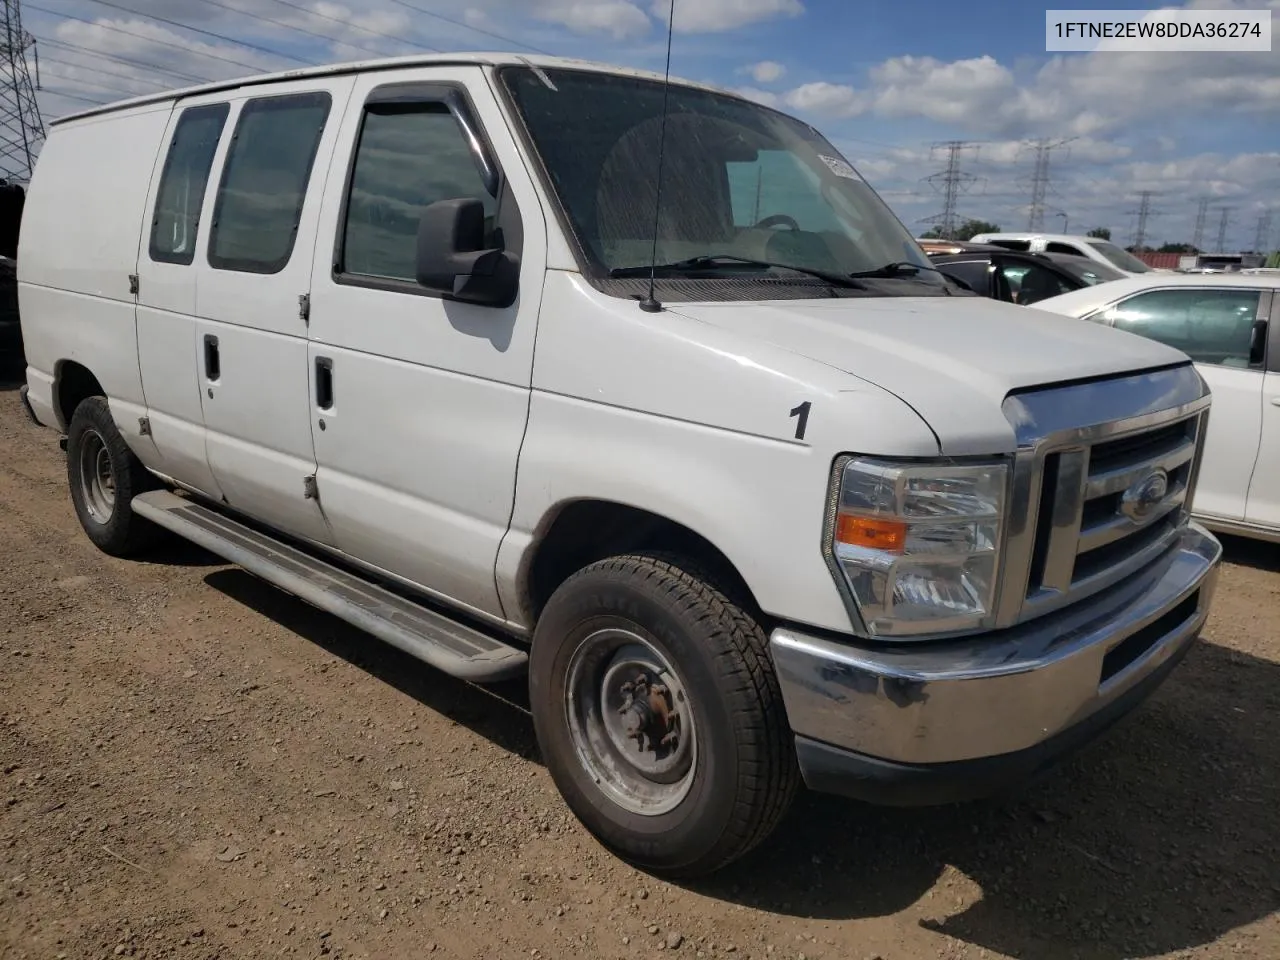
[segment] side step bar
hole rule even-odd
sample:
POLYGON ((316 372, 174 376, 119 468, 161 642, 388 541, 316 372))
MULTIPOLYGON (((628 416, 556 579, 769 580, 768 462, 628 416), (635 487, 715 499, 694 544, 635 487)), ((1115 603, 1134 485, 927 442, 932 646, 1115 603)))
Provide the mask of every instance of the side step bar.
POLYGON ((131 503, 137 514, 197 544, 266 581, 453 676, 470 681, 490 682, 518 676, 527 669, 527 654, 518 649, 251 528, 201 504, 166 491, 151 491, 136 496, 131 503))

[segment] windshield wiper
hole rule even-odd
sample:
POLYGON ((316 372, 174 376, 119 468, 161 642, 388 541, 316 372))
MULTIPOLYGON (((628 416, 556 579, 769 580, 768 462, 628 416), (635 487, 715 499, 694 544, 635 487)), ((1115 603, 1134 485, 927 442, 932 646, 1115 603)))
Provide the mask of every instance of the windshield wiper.
POLYGON ((687 259, 653 266, 641 265, 622 267, 611 269, 609 275, 613 278, 646 277, 652 269, 655 274, 679 273, 732 265, 765 269, 787 270, 819 279, 833 286, 854 289, 866 289, 865 285, 860 283, 853 276, 825 270, 723 254, 694 256, 687 259))
POLYGON ((923 270, 942 273, 933 267, 908 261, 895 261, 872 270, 856 272, 849 276, 856 278, 886 278, 911 277, 923 270))

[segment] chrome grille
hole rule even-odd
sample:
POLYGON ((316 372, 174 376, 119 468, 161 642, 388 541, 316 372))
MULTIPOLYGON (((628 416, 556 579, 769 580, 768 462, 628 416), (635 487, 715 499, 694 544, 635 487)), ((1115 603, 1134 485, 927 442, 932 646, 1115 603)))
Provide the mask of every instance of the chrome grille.
POLYGON ((998 621, 1002 627, 1034 617, 1098 591, 1145 567, 1165 551, 1187 521, 1208 410, 1208 392, 1194 368, 1188 365, 1139 376, 1092 382, 1011 396, 1004 407, 1018 434, 1019 448, 1015 458, 1011 516, 998 621))

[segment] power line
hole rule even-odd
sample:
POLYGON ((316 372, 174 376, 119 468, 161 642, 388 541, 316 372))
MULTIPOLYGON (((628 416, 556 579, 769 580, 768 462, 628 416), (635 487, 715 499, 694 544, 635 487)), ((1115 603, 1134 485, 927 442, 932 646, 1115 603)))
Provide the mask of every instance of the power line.
POLYGON ((396 4, 412 11, 507 43, 542 54, 551 55, 548 51, 542 49, 465 22, 454 19, 409 3, 404 0, 391 0, 396 4))
MULTIPOLYGON (((205 4, 250 18, 282 29, 291 30, 307 36, 346 46, 382 57, 386 55, 384 51, 374 49, 364 45, 342 40, 278 20, 233 7, 218 0, 202 0, 205 4)), ((94 0, 94 2, 104 2, 104 0, 94 0)))
POLYGON ((106 105, 110 102, 68 93, 42 86, 40 92, 56 96, 89 104, 102 106, 106 105))
MULTIPOLYGON (((235 45, 310 66, 316 65, 315 62, 273 49, 230 37, 153 14, 148 14, 122 6, 108 0, 90 0, 93 2, 138 17, 197 33, 235 45)), ((254 70, 261 70, 256 66, 254 70)))
POLYGON ((163 89, 165 85, 155 80, 136 76, 125 73, 107 70, 101 67, 78 63, 51 57, 46 53, 43 59, 47 63, 51 63, 77 70, 87 71, 136 83, 149 84, 163 89))
POLYGON ((313 10, 289 0, 274 0, 278 3, 311 16, 331 21, 350 29, 359 30, 370 35, 388 39, 429 52, 441 52, 435 48, 370 28, 313 10))
POLYGON ((29 182, 34 166, 34 160, 45 137, 44 127, 27 64, 27 51, 35 45, 35 39, 22 26, 19 0, 4 0, 0 10, 0 42, 3 46, 1 55, 7 70, 0 71, 0 159, 0 172, 10 181, 29 182))
POLYGON ((127 90, 120 87, 94 80, 73 76, 58 72, 48 74, 52 77, 71 83, 84 85, 109 94, 115 94, 122 98, 133 98, 147 95, 148 91, 127 90))
POLYGON ((118 33, 161 46, 172 48, 188 55, 196 55, 225 62, 258 73, 262 72, 262 66, 240 61, 227 57, 149 36, 138 32, 48 9, 28 2, 26 8, 65 20, 76 21, 100 29, 118 33))
POLYGON ((970 148, 978 149, 978 144, 970 141, 953 140, 932 145, 931 151, 945 147, 947 151, 947 166, 941 171, 923 179, 937 190, 940 183, 943 196, 943 209, 940 213, 924 218, 919 222, 936 224, 942 239, 953 239, 958 227, 957 216, 958 195, 978 180, 976 176, 961 170, 961 159, 963 151, 970 148))
POLYGON ((1203 250, 1203 239, 1209 201, 1209 196, 1203 196, 1199 198, 1195 223, 1192 241, 1193 248, 1198 252, 1203 250))
POLYGON ((212 82, 210 78, 175 71, 157 64, 135 60, 114 54, 109 54, 86 47, 46 37, 37 39, 39 44, 46 46, 52 45, 56 48, 63 48, 141 69, 168 75, 185 81, 197 83, 207 83, 212 82))

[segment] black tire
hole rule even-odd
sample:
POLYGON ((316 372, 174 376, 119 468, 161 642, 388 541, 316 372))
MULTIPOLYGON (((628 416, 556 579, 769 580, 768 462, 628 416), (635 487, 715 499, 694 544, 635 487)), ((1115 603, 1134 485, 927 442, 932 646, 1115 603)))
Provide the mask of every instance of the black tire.
MULTIPOLYGON (((593 835, 620 857, 655 873, 673 877, 689 877, 713 872, 745 854, 768 836, 786 812, 799 784, 794 747, 765 635, 760 625, 722 592, 667 559, 634 555, 601 560, 572 575, 550 598, 535 629, 530 660, 530 700, 538 742, 550 774, 569 807, 593 835), (580 758, 571 715, 585 699, 568 695, 574 661, 608 631, 629 631, 655 650, 677 674, 692 714, 696 755, 684 795, 663 812, 637 812, 618 802, 580 758)), ((599 739, 614 766, 622 755, 599 739)), ((585 682, 582 689, 611 689, 604 681, 598 687, 585 682)), ((605 695, 597 715, 618 712, 605 707, 605 695)))
POLYGON ((102 551, 116 557, 134 556, 154 546, 162 534, 162 529, 132 512, 131 501, 136 494, 158 487, 158 483, 128 447, 115 425, 104 397, 88 397, 76 407, 69 424, 66 450, 68 483, 76 514, 88 538, 102 551), (96 486, 92 473, 103 467, 109 470, 111 491, 109 499, 102 494, 108 484, 101 478, 96 486))

